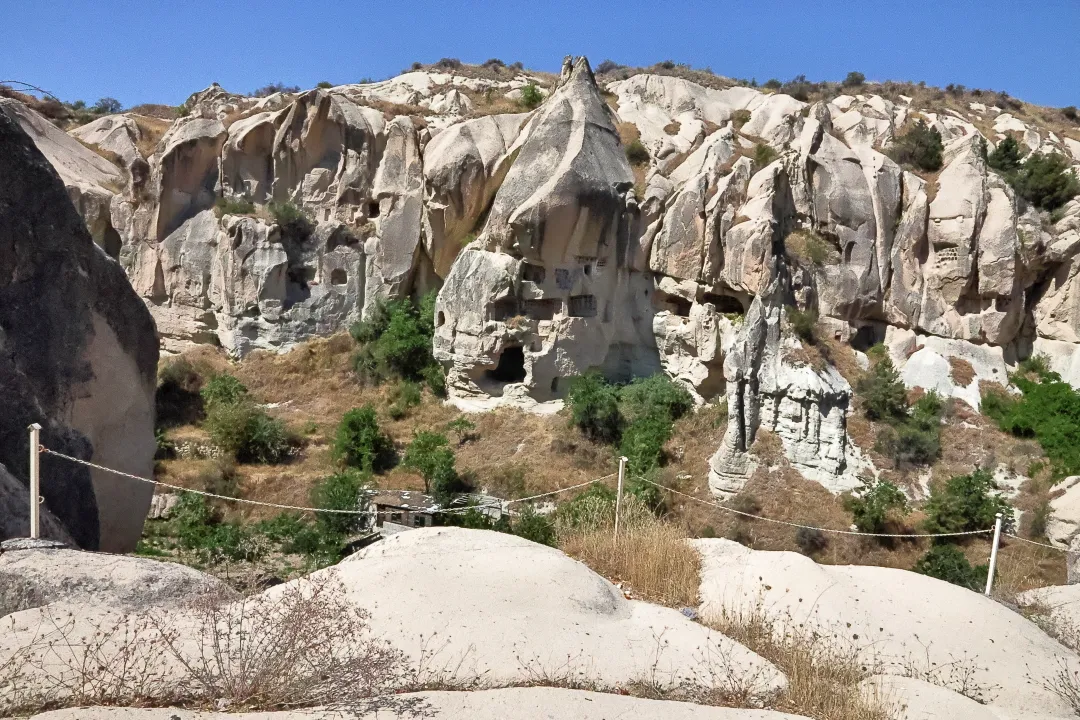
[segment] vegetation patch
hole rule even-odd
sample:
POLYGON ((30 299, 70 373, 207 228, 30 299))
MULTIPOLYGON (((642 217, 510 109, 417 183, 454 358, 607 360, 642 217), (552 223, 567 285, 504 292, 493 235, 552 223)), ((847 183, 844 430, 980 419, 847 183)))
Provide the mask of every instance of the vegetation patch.
POLYGON ((926 172, 935 172, 941 169, 943 164, 943 143, 940 133, 919 119, 906 133, 896 138, 887 153, 895 162, 926 172))
POLYGON ((878 358, 869 371, 856 385, 867 418, 887 423, 877 435, 875 449, 893 460, 898 468, 930 464, 941 454, 940 426, 945 407, 944 401, 933 391, 925 394, 913 403, 909 404, 906 389, 889 357, 885 355, 878 358))

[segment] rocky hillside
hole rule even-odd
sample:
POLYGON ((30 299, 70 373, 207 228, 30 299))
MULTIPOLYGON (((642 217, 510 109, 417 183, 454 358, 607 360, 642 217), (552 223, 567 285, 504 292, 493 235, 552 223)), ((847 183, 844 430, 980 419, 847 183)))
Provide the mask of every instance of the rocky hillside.
POLYGON ((882 342, 906 383, 977 407, 988 383, 1006 384, 1018 361, 1041 353, 1066 380, 1080 383, 1073 361, 1080 321, 1072 296, 1080 238, 1080 204, 1068 179, 1080 155, 1080 130, 1069 116, 994 93, 887 83, 816 86, 801 81, 762 88, 660 66, 649 72, 607 67, 598 78, 584 58, 567 58, 558 78, 504 67, 425 67, 379 82, 248 97, 214 86, 190 96, 171 125, 133 113, 110 115, 64 133, 13 99, 0 104, 26 128, 62 175, 96 242, 120 263, 155 319, 163 348, 171 353, 195 343, 219 344, 236 357, 257 349, 283 350, 303 339, 344 329, 386 298, 415 297, 436 287, 434 355, 446 371, 449 398, 460 407, 535 406, 564 398, 570 380, 596 367, 613 381, 665 372, 691 390, 698 401, 727 400, 728 422, 710 464, 709 486, 726 499, 744 488, 759 463, 748 451, 762 428, 778 436, 787 460, 800 474, 838 493, 882 472, 881 463, 851 435, 852 378, 835 352, 827 357, 812 346, 838 343, 853 367, 868 367, 863 351, 882 342))

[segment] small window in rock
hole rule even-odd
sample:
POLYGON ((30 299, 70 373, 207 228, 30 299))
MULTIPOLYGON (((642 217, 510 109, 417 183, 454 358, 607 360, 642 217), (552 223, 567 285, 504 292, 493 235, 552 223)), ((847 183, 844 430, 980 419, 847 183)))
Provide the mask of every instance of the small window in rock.
POLYGON ((368 218, 374 218, 379 216, 380 210, 380 206, 379 202, 375 201, 370 201, 368 204, 368 218))
POLYGON ((595 296, 591 295, 583 295, 579 296, 571 296, 569 299, 568 315, 575 317, 593 317, 597 315, 597 302, 595 296))
POLYGON ((572 275, 568 269, 564 268, 556 268, 555 273, 557 288, 564 290, 570 290, 573 284, 572 275))
POLYGON ((591 276, 592 268, 591 264, 586 264, 583 268, 584 274, 587 276, 591 276))
POLYGON ((522 278, 523 280, 541 284, 545 281, 546 275, 546 269, 542 266, 536 265, 529 263, 522 263, 522 278))
POLYGON ((550 389, 553 394, 558 392, 559 379, 558 375, 551 380, 550 389))
POLYGON ((436 327, 440 327, 445 324, 446 319, 444 311, 438 311, 437 316, 437 320, 436 327))
POLYGON ((525 315, 531 319, 540 320, 549 320, 553 319, 556 309, 556 300, 539 299, 537 300, 525 300, 523 303, 523 310, 525 315))
POLYGON ((346 285, 348 280, 347 273, 344 269, 333 269, 331 273, 331 283, 334 285, 346 285))

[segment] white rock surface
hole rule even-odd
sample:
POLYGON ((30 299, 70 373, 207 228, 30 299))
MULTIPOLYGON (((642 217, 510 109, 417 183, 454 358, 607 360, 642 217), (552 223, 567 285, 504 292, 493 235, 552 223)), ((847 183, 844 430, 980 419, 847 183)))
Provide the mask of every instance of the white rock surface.
POLYGON ((1035 709, 1048 714, 1067 715, 1071 710, 1063 700, 1045 688, 1043 682, 1055 675, 1062 660, 1080 663, 1080 658, 1016 612, 977 593, 935 579, 902 570, 864 566, 823 566, 798 553, 754 551, 726 539, 693 540, 702 556, 701 614, 706 618, 719 613, 762 610, 783 626, 800 626, 824 634, 845 647, 855 646, 868 663, 879 663, 884 674, 911 674, 912 669, 929 681, 955 689, 961 676, 970 671, 967 681, 969 691, 997 710, 1022 715, 1035 709))
MULTIPOLYGON (((615 718, 634 718, 638 720, 794 720, 797 716, 769 711, 707 707, 685 703, 634 698, 617 694, 539 687, 460 692, 438 691, 405 694, 375 699, 349 710, 348 717, 354 720, 401 720, 419 717, 441 720, 539 720, 543 719, 578 720, 611 720, 615 718)), ((227 714, 171 709, 102 708, 97 707, 54 711, 33 716, 33 720, 340 720, 344 716, 337 711, 305 710, 227 714)))
POLYGON ((1078 539, 1080 535, 1080 476, 1070 476, 1057 483, 1053 488, 1053 496, 1050 502, 1051 513, 1047 523, 1047 537, 1052 545, 1064 549, 1080 550, 1078 539))
POLYGON ((985 705, 959 693, 919 679, 896 676, 878 675, 867 679, 860 684, 867 699, 877 699, 893 709, 894 720, 938 720, 944 718, 951 720, 1070 720, 1068 715, 1045 715, 1039 712, 1024 711, 1019 714, 991 706, 985 705))

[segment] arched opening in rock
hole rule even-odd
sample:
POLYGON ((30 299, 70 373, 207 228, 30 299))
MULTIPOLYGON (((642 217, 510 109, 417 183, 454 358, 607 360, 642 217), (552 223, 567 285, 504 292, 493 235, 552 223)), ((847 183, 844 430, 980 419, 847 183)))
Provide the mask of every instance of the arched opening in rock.
POLYGON ((523 382, 526 378, 525 359, 522 346, 512 346, 504 349, 500 355, 497 366, 493 369, 485 372, 486 379, 502 384, 517 383, 523 382))
POLYGON ((332 285, 346 285, 348 281, 347 273, 344 269, 338 268, 332 270, 330 278, 332 285))
POLYGON ((380 205, 378 201, 370 201, 367 205, 367 215, 369 219, 378 217, 380 212, 380 205))
POLYGON ((737 297, 706 292, 702 299, 704 303, 712 304, 718 313, 725 314, 745 314, 745 308, 742 303, 737 297))
POLYGON ((440 327, 444 325, 446 321, 445 313, 441 310, 437 312, 436 327, 440 327))
POLYGON ((103 237, 102 247, 106 254, 118 261, 122 246, 122 240, 119 234, 110 223, 108 224, 103 237))

